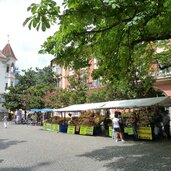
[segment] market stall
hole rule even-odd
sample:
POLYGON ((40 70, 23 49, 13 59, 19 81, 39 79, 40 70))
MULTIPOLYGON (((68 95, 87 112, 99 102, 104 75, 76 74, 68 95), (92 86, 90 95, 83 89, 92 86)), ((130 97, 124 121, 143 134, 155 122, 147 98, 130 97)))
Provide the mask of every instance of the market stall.
POLYGON ((70 134, 78 133, 82 135, 87 135, 100 134, 100 129, 97 125, 100 120, 102 119, 99 111, 97 113, 97 110, 101 108, 105 103, 104 102, 102 103, 92 103, 80 104, 72 105, 67 107, 56 109, 54 111, 63 113, 64 118, 65 120, 65 124, 67 127, 67 133, 70 134), (72 116, 71 112, 78 112, 80 113, 79 116, 75 117, 76 116, 72 116), (65 117, 66 112, 67 113, 69 113, 70 117, 65 117), (95 111, 96 109, 96 113, 95 111))
MULTIPOLYGON (((152 140, 154 136, 153 134, 155 125, 155 120, 157 120, 161 114, 160 112, 161 107, 167 107, 171 106, 171 101, 170 97, 156 97, 152 98, 145 98, 139 99, 123 100, 106 102, 102 109, 116 109, 121 111, 123 119, 125 124, 124 133, 128 135, 133 135, 133 130, 131 121, 133 116, 134 115, 137 119, 138 125, 137 130, 138 136, 137 138, 141 139, 152 140)), ((109 131, 110 137, 112 134, 112 129, 110 126, 109 131)))
MULTIPOLYGON (((58 132, 66 132, 69 134, 73 134, 78 133, 82 135, 100 135, 100 123, 104 121, 104 115, 101 115, 100 110, 106 110, 106 111, 110 109, 117 110, 121 111, 125 126, 124 130, 125 134, 129 135, 133 135, 133 131, 131 123, 133 113, 138 119, 138 128, 137 130, 139 139, 143 139, 152 140, 153 138, 154 125, 153 124, 154 118, 158 116, 158 111, 160 107, 167 107, 171 106, 171 101, 170 97, 155 97, 153 98, 146 98, 126 100, 109 101, 107 102, 95 103, 77 104, 62 108, 57 109, 53 109, 53 112, 60 112, 62 117, 56 116, 49 118, 45 123, 44 121, 44 126, 46 130, 50 130, 58 132), (72 115, 72 112, 79 112, 79 115, 77 116, 72 115), (65 116, 67 112, 67 117, 65 116)), ((112 123, 108 123, 109 129, 109 136, 112 136, 112 123)))

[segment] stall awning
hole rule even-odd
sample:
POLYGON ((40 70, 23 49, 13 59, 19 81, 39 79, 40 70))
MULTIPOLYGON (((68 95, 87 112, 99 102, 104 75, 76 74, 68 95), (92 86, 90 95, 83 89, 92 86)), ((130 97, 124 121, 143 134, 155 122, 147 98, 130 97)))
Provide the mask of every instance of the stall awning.
POLYGON ((53 109, 53 111, 60 112, 74 112, 86 110, 106 109, 119 108, 127 108, 144 107, 156 105, 167 107, 171 106, 171 98, 169 97, 154 97, 152 98, 146 98, 136 99, 124 100, 112 101, 96 103, 89 103, 81 104, 77 104, 62 108, 57 109, 53 109))
POLYGON ((134 99, 126 100, 112 101, 106 102, 104 106, 101 108, 104 109, 121 108, 127 108, 144 107, 156 105, 167 107, 171 106, 171 98, 169 97, 155 97, 153 98, 148 98, 134 99))
POLYGON ((29 111, 34 112, 43 112, 41 113, 50 112, 54 112, 54 109, 32 109, 29 111))
POLYGON ((53 111, 62 112, 74 112, 86 110, 90 110, 101 109, 102 107, 105 103, 106 102, 101 102, 103 103, 90 103, 80 104, 72 105, 67 107, 56 109, 53 111))

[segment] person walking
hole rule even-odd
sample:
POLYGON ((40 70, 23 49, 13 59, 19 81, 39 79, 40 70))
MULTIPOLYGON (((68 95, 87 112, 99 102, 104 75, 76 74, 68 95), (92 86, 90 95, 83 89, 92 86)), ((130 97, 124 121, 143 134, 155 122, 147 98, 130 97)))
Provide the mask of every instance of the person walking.
POLYGON ((115 110, 115 115, 113 121, 113 127, 115 136, 115 140, 117 143, 120 139, 123 143, 124 141, 123 136, 120 126, 120 122, 119 124, 120 121, 119 116, 120 112, 116 111, 115 110))
POLYGON ((8 118, 6 114, 5 113, 3 119, 2 119, 4 124, 4 128, 7 128, 7 123, 8 125, 7 120, 8 118))

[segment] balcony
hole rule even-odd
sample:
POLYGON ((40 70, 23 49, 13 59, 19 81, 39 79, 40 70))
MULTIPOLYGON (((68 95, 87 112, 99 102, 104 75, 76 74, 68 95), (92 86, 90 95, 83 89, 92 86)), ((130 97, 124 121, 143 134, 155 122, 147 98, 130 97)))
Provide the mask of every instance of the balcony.
POLYGON ((152 75, 155 77, 156 81, 154 84, 154 86, 166 86, 166 85, 170 86, 171 84, 171 67, 161 70, 157 70, 159 71, 152 75))
POLYGON ((156 77, 157 79, 166 78, 171 78, 171 67, 161 70, 158 70, 157 74, 156 72, 156 77))

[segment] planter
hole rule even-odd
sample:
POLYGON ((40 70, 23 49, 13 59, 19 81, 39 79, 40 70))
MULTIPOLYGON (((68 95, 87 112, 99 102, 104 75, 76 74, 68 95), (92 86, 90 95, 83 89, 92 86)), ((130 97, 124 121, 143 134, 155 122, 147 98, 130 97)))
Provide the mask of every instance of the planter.
POLYGON ((98 135, 96 136, 102 135, 102 130, 100 126, 98 127, 94 127, 94 135, 98 135))
POLYGON ((66 125, 59 125, 59 132, 63 132, 66 133, 67 131, 68 126, 66 125))

